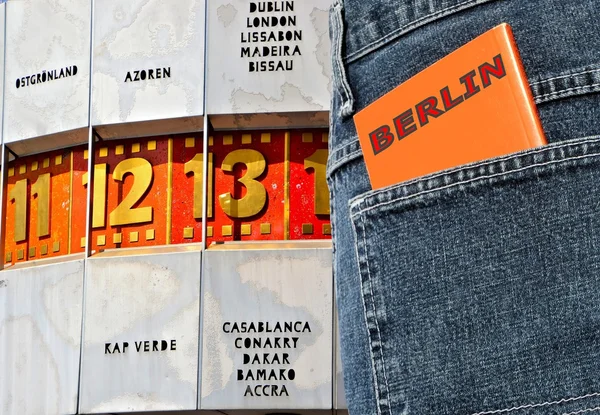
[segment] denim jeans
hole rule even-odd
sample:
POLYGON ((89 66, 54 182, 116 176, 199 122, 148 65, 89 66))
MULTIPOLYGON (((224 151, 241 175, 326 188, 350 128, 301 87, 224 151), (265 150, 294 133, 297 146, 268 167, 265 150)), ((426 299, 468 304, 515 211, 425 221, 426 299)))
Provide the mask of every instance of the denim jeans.
POLYGON ((331 194, 335 277, 346 394, 351 415, 458 414, 469 415, 600 414, 600 1, 590 0, 336 0, 329 15, 332 44, 333 82, 328 180, 331 194), (351 115, 442 57, 503 21, 511 24, 549 144, 544 147, 455 168, 372 192, 351 115))

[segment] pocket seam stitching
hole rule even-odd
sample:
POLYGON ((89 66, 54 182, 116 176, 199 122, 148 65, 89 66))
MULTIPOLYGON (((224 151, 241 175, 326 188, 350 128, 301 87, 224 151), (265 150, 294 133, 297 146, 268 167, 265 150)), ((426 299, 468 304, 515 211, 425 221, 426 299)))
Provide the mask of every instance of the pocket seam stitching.
MULTIPOLYGON (((369 341, 369 352, 371 359, 371 367, 373 379, 373 384, 375 392, 375 396, 377 411, 378 415, 381 415, 380 401, 379 396, 380 393, 378 384, 377 371, 375 365, 375 359, 371 339, 368 320, 369 320, 363 285, 363 270, 361 265, 359 249, 360 244, 358 238, 359 231, 357 228, 357 223, 352 220, 352 227, 355 235, 356 241, 354 245, 359 277, 360 277, 360 293, 362 302, 366 328, 369 341)), ((364 236, 364 229, 362 233, 364 236)), ((370 280, 368 284, 371 284, 370 280)))
POLYGON ((347 55, 344 59, 346 63, 350 63, 369 53, 372 50, 387 44, 389 42, 393 41, 395 38, 413 30, 423 25, 424 22, 433 17, 443 17, 444 14, 457 12, 472 5, 482 4, 496 0, 466 0, 464 1, 449 7, 436 11, 412 21, 406 25, 402 26, 382 37, 374 41, 347 55))
POLYGON ((572 95, 568 93, 582 90, 590 89, 594 90, 595 87, 600 87, 600 83, 595 83, 595 84, 579 86, 570 88, 541 95, 535 97, 535 102, 539 104, 543 102, 548 98, 554 98, 568 95, 572 95))
POLYGON ((345 67, 342 56, 342 52, 344 39, 344 28, 345 30, 344 20, 342 15, 343 11, 343 6, 341 2, 337 2, 332 7, 333 12, 332 15, 334 22, 334 26, 332 32, 334 35, 334 42, 332 45, 332 56, 333 60, 332 64, 333 70, 337 72, 337 75, 340 81, 341 90, 340 93, 342 100, 342 104, 340 110, 340 117, 348 117, 353 112, 354 106, 354 99, 345 71, 345 67))
POLYGON ((339 158, 330 165, 328 176, 332 176, 334 172, 342 166, 355 159, 362 157, 362 153, 359 149, 358 151, 354 151, 350 153, 339 158))
POLYGON ((571 412, 563 414, 561 415, 579 415, 584 413, 588 413, 600 411, 600 406, 599 406, 592 408, 588 408, 581 410, 573 412, 571 412))
MULTIPOLYGON (((525 155, 535 155, 547 151, 562 149, 566 147, 576 146, 584 144, 591 144, 600 142, 600 137, 588 138, 590 137, 577 140, 570 140, 555 146, 552 145, 540 147, 527 152, 508 155, 473 164, 463 166, 456 169, 443 171, 410 180, 402 183, 393 188, 403 187, 417 183, 424 180, 429 180, 438 178, 448 174, 463 172, 470 169, 486 166, 500 162, 509 161, 525 155)), ((382 188, 371 192, 367 195, 356 199, 350 203, 351 208, 359 205, 364 202, 367 198, 372 198, 387 192, 392 188, 382 188)), ((556 162, 571 160, 575 158, 565 158, 567 159, 556 160, 556 162)), ((513 172, 518 170, 512 170, 501 174, 505 174, 513 172)), ((482 176, 476 179, 481 179, 488 178, 482 176)), ((596 154, 588 154, 584 156, 593 156, 596 154)), ((436 190, 442 188, 437 188, 429 190, 436 190)), ((460 182, 456 184, 465 183, 466 182, 460 182)), ((532 165, 527 167, 536 167, 532 165)))
POLYGON ((582 71, 574 73, 557 76, 530 83, 530 86, 534 86, 542 84, 561 79, 564 79, 581 75, 591 74, 593 73, 600 72, 600 69, 590 69, 588 70, 582 71))
MULTIPOLYGON (((357 258, 360 273, 363 273, 366 268, 371 300, 371 306, 379 343, 381 364, 382 364, 383 374, 387 397, 382 398, 378 380, 378 372, 373 349, 374 349, 372 337, 369 332, 370 353, 372 360, 372 365, 373 375, 375 379, 375 386, 377 399, 377 409, 379 414, 384 414, 381 407, 383 401, 389 402, 389 384, 388 380, 382 343, 376 304, 374 297, 374 293, 369 263, 368 255, 366 251, 367 245, 366 241, 365 222, 364 217, 361 220, 362 228, 360 231, 362 237, 364 249, 364 259, 366 262, 366 267, 362 268, 361 261, 357 258)), ((369 319, 367 311, 367 303, 364 296, 364 292, 361 288, 361 293, 367 326, 368 330, 369 323, 369 319)), ((391 408, 388 404, 387 413, 393 415, 391 408)), ((358 247, 358 243, 355 250, 358 257, 359 256, 358 247)), ((358 237, 358 231, 355 226, 355 231, 358 237)))
MULTIPOLYGON (((591 398, 600 396, 600 393, 593 393, 585 395, 569 398, 564 398, 557 401, 553 401, 533 404, 528 404, 509 408, 490 411, 481 412, 470 414, 473 415, 493 415, 525 410, 526 409, 538 408, 543 407, 553 406, 591 398)), ((582 412, 573 412, 562 415, 574 415, 582 412)), ((591 409, 600 409, 599 407, 591 409)))
POLYGON ((571 157, 559 160, 554 160, 542 163, 537 163, 521 168, 511 170, 507 172, 503 172, 479 177, 458 182, 432 189, 426 190, 402 197, 379 203, 353 213, 353 217, 359 215, 363 214, 374 209, 391 204, 407 200, 423 195, 437 192, 443 190, 466 184, 482 181, 501 176, 505 176, 508 174, 525 171, 533 168, 550 165, 559 165, 571 161, 591 158, 600 156, 600 152, 597 153, 587 154, 586 155, 571 157))

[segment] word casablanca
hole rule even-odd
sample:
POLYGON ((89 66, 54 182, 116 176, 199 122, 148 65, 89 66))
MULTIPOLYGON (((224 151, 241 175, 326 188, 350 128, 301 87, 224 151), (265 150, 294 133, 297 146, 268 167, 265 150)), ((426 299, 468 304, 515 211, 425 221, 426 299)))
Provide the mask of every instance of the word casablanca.
MULTIPOLYGON (((501 53, 493 58, 493 63, 483 62, 478 68, 467 73, 458 80, 462 87, 459 95, 456 91, 460 88, 454 88, 454 94, 450 90, 450 86, 443 87, 439 92, 439 96, 430 96, 415 105, 414 109, 410 108, 393 119, 394 125, 398 141, 415 132, 419 127, 423 128, 430 122, 430 118, 438 118, 482 91, 481 85, 484 89, 492 85, 492 78, 501 79, 506 76, 506 71, 501 53), (479 75, 481 86, 477 82, 477 75, 479 75)), ((389 148, 392 144, 395 137, 389 125, 382 125, 368 135, 375 155, 389 148)))
POLYGON ((164 68, 160 68, 144 70, 140 70, 128 71, 125 78, 125 82, 135 82, 155 79, 170 78, 171 76, 171 67, 166 67, 164 68))
POLYGON ((291 366, 291 356, 293 351, 298 349, 301 334, 312 332, 309 322, 300 321, 290 322, 224 322, 223 327, 223 332, 229 335, 241 334, 246 336, 236 336, 234 340, 234 346, 236 350, 242 350, 242 368, 237 370, 237 382, 246 382, 244 397, 269 397, 284 396, 289 397, 287 382, 296 379, 296 372, 291 366))
POLYGON ((77 75, 78 69, 76 65, 74 65, 63 68, 46 71, 45 70, 39 73, 22 77, 16 79, 16 88, 24 87, 47 82, 77 75))
POLYGON ((294 13, 294 1, 277 1, 273 2, 249 2, 249 15, 246 20, 247 31, 241 33, 241 58, 249 58, 248 67, 249 72, 260 72, 289 71, 293 70, 294 64, 293 57, 302 55, 298 42, 302 42, 302 30, 297 29, 297 17, 294 13))
MULTIPOLYGON (((137 341, 133 342, 133 348, 135 352, 140 353, 172 351, 176 351, 176 340, 147 340, 145 341, 137 341)), ((130 342, 120 342, 110 343, 105 343, 104 354, 122 354, 127 352, 130 346, 130 342)))

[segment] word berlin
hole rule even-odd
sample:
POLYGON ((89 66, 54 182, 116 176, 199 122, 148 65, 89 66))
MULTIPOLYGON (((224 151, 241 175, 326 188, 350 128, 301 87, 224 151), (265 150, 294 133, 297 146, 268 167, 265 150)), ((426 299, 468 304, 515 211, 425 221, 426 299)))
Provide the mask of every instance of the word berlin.
POLYGON ((67 67, 48 71, 43 71, 40 73, 27 76, 16 79, 16 88, 18 88, 47 82, 48 81, 57 80, 66 77, 75 76, 78 71, 77 65, 67 67))
MULTIPOLYGON (((410 108, 394 118, 393 121, 398 141, 415 132, 419 127, 423 128, 430 122, 430 118, 436 118, 442 116, 468 99, 481 92, 481 87, 477 85, 476 78, 478 74, 483 88, 488 88, 492 83, 491 76, 500 79, 505 78, 506 72, 501 53, 493 58, 494 64, 484 62, 475 70, 470 71, 459 79, 464 88, 464 94, 452 96, 449 85, 444 87, 439 91, 439 100, 437 96, 431 96, 416 104, 414 108, 410 108)), ((395 138, 389 125, 383 125, 369 134, 372 147, 375 155, 390 147, 395 138)))

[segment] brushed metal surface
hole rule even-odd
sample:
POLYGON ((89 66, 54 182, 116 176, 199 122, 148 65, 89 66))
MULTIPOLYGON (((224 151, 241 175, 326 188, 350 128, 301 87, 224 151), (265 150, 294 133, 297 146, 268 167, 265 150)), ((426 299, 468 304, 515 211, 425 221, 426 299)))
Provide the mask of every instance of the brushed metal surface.
POLYGON ((284 415, 282 414, 291 415, 331 415, 334 413, 332 409, 326 410, 311 410, 295 409, 291 410, 281 409, 273 409, 251 410, 226 410, 209 411, 203 410, 192 413, 191 415, 195 414, 200 415, 284 415))
POLYGON ((81 387, 80 392, 80 413, 176 410, 195 410, 197 404, 198 347, 201 251, 162 253, 132 256, 88 258, 86 279, 81 387), (167 349, 162 351, 163 341, 167 342, 167 349), (171 350, 171 341, 175 341, 175 350, 171 350))
MULTIPOLYGON (((0 74, 4 74, 5 66, 4 54, 5 50, 5 23, 6 5, 3 1, 0 5, 0 74)), ((0 78, 0 97, 4 97, 4 79, 3 75, 1 80, 0 78)), ((4 99, 2 98, 0 101, 0 116, 2 116, 3 112, 4 99)), ((2 139, 3 131, 0 131, 0 139, 2 139)))
POLYGON ((216 251, 231 250, 236 251, 245 250, 245 249, 257 251, 258 250, 272 250, 270 251, 280 250, 285 251, 293 249, 317 249, 322 248, 332 250, 332 240, 258 240, 256 241, 232 241, 219 244, 213 244, 207 250, 216 251))
MULTIPOLYGON (((166 412, 162 411, 150 412, 136 412, 135 415, 279 415, 283 414, 296 415, 330 415, 335 413, 331 410, 272 410, 264 409, 266 410, 221 410, 209 411, 205 410, 187 411, 170 411, 166 412)), ((347 411, 343 412, 338 412, 338 414, 347 414, 347 411)), ((100 415, 116 415, 110 413, 100 415)))
POLYGON ((92 118, 94 125, 112 125, 102 129, 101 136, 110 138, 116 129, 121 136, 131 136, 136 133, 132 127, 122 127, 118 124, 165 119, 171 119, 166 131, 156 131, 162 124, 152 123, 153 133, 172 133, 176 130, 195 131, 201 129, 202 121, 192 122, 182 117, 202 116, 203 112, 204 62, 205 0, 132 0, 125 2, 121 0, 104 0, 95 2, 94 29, 94 61, 92 86, 93 90, 92 118), (199 128, 190 130, 192 124, 199 128), (182 126, 172 125, 181 122, 182 126))
POLYGON ((328 111, 331 88, 330 45, 328 30, 328 10, 331 0, 301 0, 266 2, 249 2, 245 0, 212 0, 208 2, 207 114, 239 114, 328 111), (265 5, 269 3, 283 6, 285 11, 261 12, 252 10, 253 4, 265 5), (251 71, 250 64, 273 61, 275 70, 263 72, 251 71), (284 19, 283 24, 270 27, 252 27, 256 17, 260 26, 263 18, 269 19, 269 26, 272 18, 284 19), (258 42, 247 42, 253 38, 252 32, 258 33, 258 42), (276 70, 279 62, 283 62, 283 67, 291 70, 276 70), (263 48, 272 48, 268 56, 264 56, 263 48), (286 39, 288 29, 293 33, 290 41, 286 39), (284 56, 285 50, 280 48, 289 47, 288 54, 294 56, 284 56), (284 32, 283 40, 279 40, 279 31, 284 32), (275 39, 269 39, 270 32, 275 32, 275 39), (261 41, 261 32, 266 32, 265 40, 261 41), (294 54, 295 46, 299 48, 300 54, 294 54), (260 56, 255 53, 258 46, 260 56), (285 4, 292 4, 292 10, 285 4), (244 49, 250 47, 249 52, 244 49))
POLYGON ((77 412, 77 394, 80 350, 84 260, 79 260, 55 264, 10 270, 0 272, 0 385, 0 414, 38 415, 73 414, 77 412))
POLYGON ((238 250, 209 250, 205 252, 205 266, 203 296, 203 315, 201 389, 200 409, 269 409, 269 413, 282 409, 332 409, 333 332, 333 302, 331 260, 331 248, 304 249, 238 250), (266 332, 267 323, 273 331, 277 322, 283 326, 287 322, 310 326, 310 332, 266 332), (234 322, 241 328, 242 323, 259 325, 263 324, 263 332, 236 333, 233 327, 234 322), (278 396, 256 396, 275 393, 273 386, 277 386, 278 396), (265 370, 266 380, 261 380, 260 370, 265 370), (267 389, 255 389, 259 385, 268 385, 267 389), (287 394, 280 394, 285 386, 287 394), (251 359, 245 363, 245 355, 251 359), (241 370, 243 381, 239 379, 241 370), (256 357, 260 362, 253 363, 256 357))
POLYGON ((6 4, 6 41, 4 135, 6 145, 20 153, 35 152, 86 141, 88 136, 81 129, 87 127, 88 123, 91 0, 9 0, 6 4), (44 140, 39 140, 34 150, 29 146, 20 146, 19 141, 41 136, 47 136, 44 140), (64 68, 71 68, 71 76, 60 77, 60 71, 68 72, 64 68), (49 80, 48 75, 55 72, 60 79, 49 80), (77 66, 77 72, 73 71, 73 66, 77 66), (34 80, 26 80, 33 75, 34 80))
POLYGON ((230 115, 213 115, 209 117, 212 125, 215 130, 244 129, 273 128, 296 128, 300 129, 307 128, 327 128, 329 125, 329 111, 318 111, 316 112, 303 112, 269 113, 238 114, 230 115))
POLYGON ((191 116, 179 118, 155 120, 139 122, 121 123, 102 125, 96 126, 95 130, 98 135, 104 139, 134 138, 139 137, 146 137, 167 134, 172 134, 195 133, 203 130, 203 116, 191 116))

